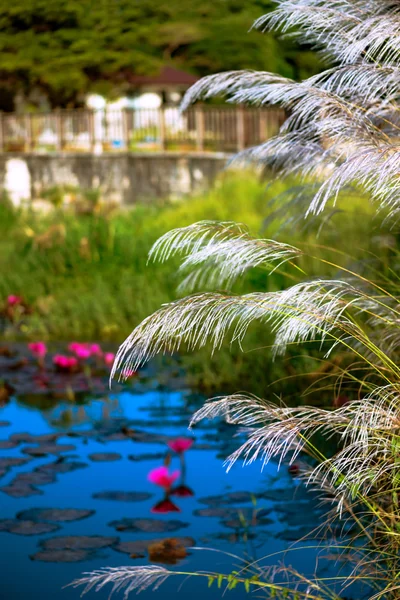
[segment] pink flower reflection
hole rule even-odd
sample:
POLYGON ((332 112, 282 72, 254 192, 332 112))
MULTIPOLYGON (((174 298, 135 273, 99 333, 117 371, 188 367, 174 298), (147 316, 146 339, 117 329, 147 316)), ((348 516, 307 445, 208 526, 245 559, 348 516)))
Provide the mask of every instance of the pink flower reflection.
POLYGON ((179 470, 169 473, 169 468, 165 466, 161 466, 156 468, 149 472, 148 476, 148 480, 156 485, 160 486, 166 490, 170 489, 172 484, 179 478, 180 474, 179 470))
POLYGON ((180 485, 173 488, 171 489, 170 494, 179 497, 192 497, 194 496, 194 492, 188 486, 184 485, 180 485))
POLYGON ((190 449, 193 444, 193 439, 181 437, 173 440, 168 440, 167 444, 172 450, 179 454, 182 454, 189 449, 190 449))
POLYGON ((154 513, 160 513, 164 514, 172 512, 181 512, 179 507, 174 504, 169 498, 165 498, 165 499, 159 502, 155 505, 152 507, 151 512, 154 513))

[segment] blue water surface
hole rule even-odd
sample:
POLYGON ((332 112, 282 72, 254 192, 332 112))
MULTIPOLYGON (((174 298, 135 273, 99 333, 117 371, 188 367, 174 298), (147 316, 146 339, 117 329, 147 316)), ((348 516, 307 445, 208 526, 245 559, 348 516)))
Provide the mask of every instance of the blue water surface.
MULTIPOLYGON (((13 519, 22 511, 33 508, 80 508, 95 511, 92 515, 81 520, 61 523, 58 531, 37 535, 21 535, 0 531, 0 562, 1 566, 0 595, 1 600, 75 600, 82 590, 65 586, 85 572, 107 566, 130 566, 150 564, 148 556, 133 558, 129 554, 118 551, 118 542, 94 552, 84 560, 67 562, 45 562, 40 559, 41 544, 46 540, 63 536, 106 536, 118 538, 120 542, 177 537, 192 538, 197 549, 187 549, 188 555, 176 564, 165 568, 183 571, 219 571, 227 573, 243 568, 245 559, 271 565, 284 561, 310 577, 314 574, 316 559, 325 553, 323 541, 294 542, 319 524, 323 516, 313 495, 309 495, 284 464, 279 471, 275 463, 270 463, 261 470, 259 463, 244 467, 238 461, 228 473, 222 462, 242 440, 236 429, 217 420, 202 423, 191 433, 187 429, 190 414, 202 401, 164 374, 160 385, 156 374, 149 378, 138 377, 131 388, 117 393, 105 393, 102 397, 87 397, 83 402, 61 399, 42 404, 33 398, 15 397, 0 410, 0 421, 9 422, 0 426, 0 440, 8 440, 12 434, 26 432, 35 435, 57 432, 62 434, 55 443, 73 445, 74 449, 56 455, 28 456, 26 447, 36 447, 37 443, 21 442, 16 447, 0 450, 0 457, 22 457, 31 459, 25 465, 13 467, 0 478, 0 500, 0 519, 13 519), (193 492, 193 496, 171 498, 181 512, 155 514, 150 511, 163 497, 163 491, 147 480, 148 471, 161 465, 168 452, 166 439, 189 435, 195 438, 194 446, 185 453, 185 486, 193 492), (85 463, 71 472, 56 474, 54 483, 33 486, 34 494, 23 497, 10 497, 6 487, 20 474, 57 461, 85 463), (166 525, 173 519, 181 522, 174 531, 118 531, 109 523, 123 519, 156 519, 166 525), (254 519, 239 512, 237 519, 198 515, 197 511, 212 506, 254 510, 254 519), (116 490, 152 494, 148 499, 134 502, 92 498, 95 493, 116 490), (95 453, 118 453, 118 460, 96 462, 89 456, 95 453), (236 491, 247 492, 237 503, 229 495, 236 491), (134 431, 134 439, 120 432, 134 431)), ((221 597, 223 590, 214 585, 208 590, 206 580, 172 578, 156 591, 145 590, 141 596, 144 600, 170 597, 202 599, 205 593, 210 600, 221 597)), ((87 598, 108 599, 109 588, 99 592, 91 591, 87 598)), ((319 575, 332 573, 332 563, 319 562, 319 575)), ((243 598, 247 593, 239 586, 228 594, 234 599, 243 598)), ((172 453, 170 469, 182 469, 180 458, 172 453)))

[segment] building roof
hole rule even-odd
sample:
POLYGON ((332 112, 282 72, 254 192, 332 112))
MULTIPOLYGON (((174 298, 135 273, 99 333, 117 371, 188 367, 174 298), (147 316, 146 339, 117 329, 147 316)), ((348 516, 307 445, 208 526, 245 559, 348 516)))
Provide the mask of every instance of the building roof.
POLYGON ((130 83, 139 87, 149 85, 180 85, 191 86, 200 78, 196 76, 169 66, 164 66, 158 74, 154 75, 132 75, 129 79, 130 83))

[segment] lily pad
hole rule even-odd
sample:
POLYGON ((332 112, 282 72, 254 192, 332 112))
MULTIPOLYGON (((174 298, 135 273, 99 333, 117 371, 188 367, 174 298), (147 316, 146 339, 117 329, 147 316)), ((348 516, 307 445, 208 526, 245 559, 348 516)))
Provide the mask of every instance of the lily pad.
POLYGON ((89 457, 92 461, 97 462, 110 462, 119 460, 122 458, 120 454, 116 453, 110 453, 94 453, 89 455, 89 457))
POLYGON ((227 504, 233 504, 237 502, 252 502, 255 496, 256 495, 246 491, 237 491, 219 495, 200 498, 199 502, 213 506, 217 506, 227 504))
POLYGON ((254 516, 257 519, 263 518, 272 511, 268 509, 259 509, 251 507, 211 506, 209 507, 196 510, 192 513, 196 516, 205 517, 215 517, 225 519, 235 518, 241 516, 247 520, 251 520, 254 516))
POLYGON ((153 496, 147 492, 125 491, 114 491, 106 491, 94 493, 92 496, 95 499, 107 500, 125 502, 141 502, 147 500, 153 496))
POLYGON ((35 435, 27 432, 18 432, 11 435, 9 439, 17 444, 21 443, 38 444, 54 443, 61 435, 60 433, 52 433, 35 435))
POLYGON ((165 457, 165 452, 163 453, 147 453, 135 455, 132 454, 128 455, 128 459, 135 462, 139 462, 151 460, 163 460, 165 457))
POLYGON ((119 542, 119 538, 113 537, 98 536, 94 535, 95 536, 63 536, 55 537, 40 541, 40 545, 46 550, 95 550, 111 546, 119 542))
POLYGON ((90 510, 69 508, 33 508, 20 512, 16 515, 17 519, 36 521, 65 522, 80 520, 92 516, 96 512, 94 510, 90 510))
POLYGON ((59 529, 58 525, 50 523, 41 523, 33 520, 25 519, 20 519, 17 515, 17 519, 4 519, 0 520, 0 531, 21 535, 37 535, 54 532, 59 529))
POLYGON ((65 452, 69 452, 75 450, 76 448, 74 445, 68 444, 61 445, 61 444, 44 443, 37 446, 27 447, 23 448, 22 451, 23 453, 28 454, 32 456, 43 456, 49 454, 59 454, 65 452))
POLYGON ((10 440, 0 440, 0 449, 4 450, 14 448, 18 445, 14 442, 10 440))
POLYGON ((19 473, 11 483, 20 483, 32 485, 44 485, 56 482, 55 476, 50 473, 39 471, 34 470, 33 472, 25 473, 19 473))
POLYGON ((189 523, 186 523, 179 520, 165 520, 146 518, 126 518, 119 520, 110 522, 109 526, 113 527, 119 531, 156 533, 157 532, 169 532, 176 531, 189 525, 189 523))
MULTIPOLYGON (((119 552, 124 553, 131 555, 140 555, 147 551, 150 545, 158 543, 161 543, 165 540, 155 538, 157 539, 135 540, 119 542, 113 546, 113 549, 119 552)), ((175 540, 182 546, 187 548, 195 545, 195 540, 190 537, 176 537, 175 540)))
POLYGON ((15 466, 21 466, 25 464, 30 460, 29 458, 5 457, 0 457, 0 470, 7 470, 15 466))
POLYGON ((40 466, 35 469, 36 471, 53 473, 56 474, 61 474, 71 472, 88 466, 87 464, 79 461, 63 461, 57 460, 57 461, 40 466))
POLYGON ((221 521, 222 525, 228 528, 235 529, 243 529, 249 527, 251 528, 262 525, 268 525, 273 523, 274 521, 270 519, 266 518, 255 518, 253 522, 250 518, 248 521, 245 517, 242 520, 239 516, 233 518, 221 521))
POLYGON ((276 535, 277 539, 288 541, 297 541, 306 538, 314 540, 321 540, 326 538, 326 532, 323 532, 313 531, 315 527, 308 527, 304 526, 299 528, 293 529, 288 529, 276 535))
POLYGON ((27 497, 35 495, 41 495, 44 493, 38 489, 27 483, 14 481, 7 486, 1 487, 0 491, 12 497, 17 498, 27 497))
POLYGON ((68 549, 64 550, 42 550, 33 555, 30 556, 31 560, 44 562, 67 563, 86 561, 92 558, 96 558, 96 554, 92 551, 88 550, 73 550, 68 549))

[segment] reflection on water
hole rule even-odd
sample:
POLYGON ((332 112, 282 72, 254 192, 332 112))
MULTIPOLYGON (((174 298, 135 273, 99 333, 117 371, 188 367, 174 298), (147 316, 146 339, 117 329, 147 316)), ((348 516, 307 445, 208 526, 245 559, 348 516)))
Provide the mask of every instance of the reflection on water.
MULTIPOLYGON (((27 395, 14 397, 0 409, 0 550, 2 570, 0 596, 5 599, 24 598, 31 600, 72 600, 79 596, 79 590, 63 587, 84 572, 105 566, 145 564, 151 561, 178 565, 186 571, 207 569, 229 572, 241 563, 231 555, 254 560, 275 553, 264 563, 274 564, 286 556, 275 554, 286 550, 320 523, 321 513, 314 497, 307 492, 284 465, 279 473, 275 464, 269 464, 261 473, 258 464, 243 468, 238 463, 226 474, 222 461, 239 443, 234 426, 215 421, 196 426, 193 444, 187 431, 188 420, 198 401, 188 390, 180 389, 182 378, 177 368, 163 373, 163 386, 158 386, 156 374, 148 370, 140 374, 130 391, 122 390, 107 396, 88 398, 84 401, 27 395), (192 550, 193 546, 213 548, 221 552, 192 550)), ((191 580, 178 592, 176 581, 168 582, 158 593, 144 592, 143 596, 156 599, 170 593, 184 598, 191 594, 194 600, 207 593, 210 599, 221 597, 221 589, 207 590, 207 583, 191 580)), ((300 543, 302 550, 288 553, 286 561, 309 575, 321 550, 315 547, 316 541, 300 543)), ((93 592, 90 597, 104 599, 109 595, 104 590, 97 595, 93 592)), ((237 590, 229 593, 235 599, 244 593, 237 590)), ((323 560, 318 564, 322 574, 327 567, 323 560)))

